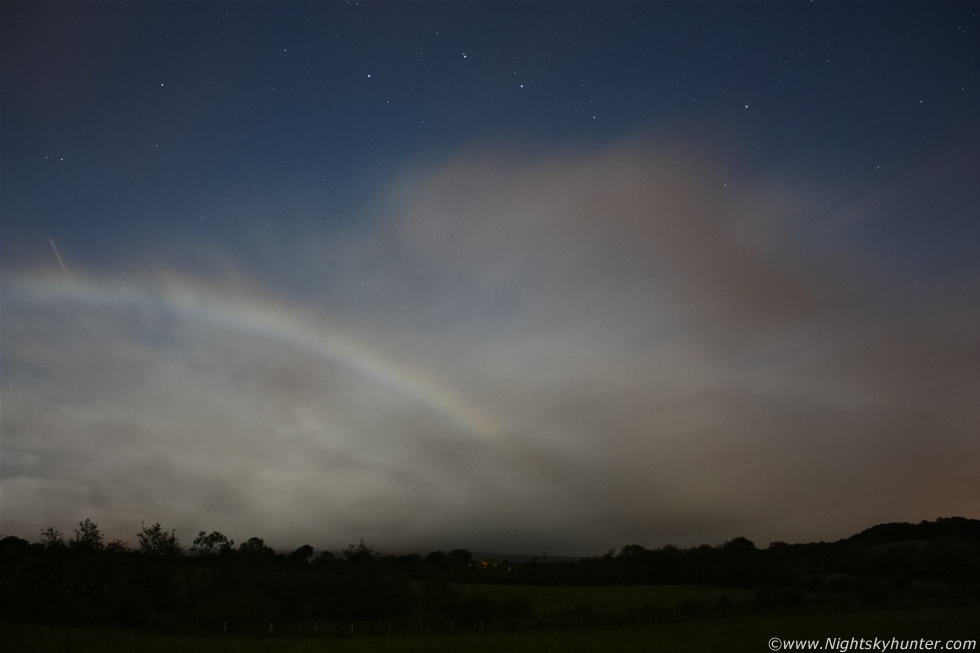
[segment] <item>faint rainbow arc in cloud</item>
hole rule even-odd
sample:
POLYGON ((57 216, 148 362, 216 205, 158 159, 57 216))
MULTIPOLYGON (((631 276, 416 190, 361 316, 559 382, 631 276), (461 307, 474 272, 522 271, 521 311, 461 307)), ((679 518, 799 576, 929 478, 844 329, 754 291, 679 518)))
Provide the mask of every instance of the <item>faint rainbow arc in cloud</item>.
POLYGON ((393 362, 351 336, 338 334, 336 329, 315 324, 312 319, 271 300, 253 297, 230 298, 220 296, 218 290, 183 280, 169 279, 151 288, 133 283, 100 283, 92 280, 20 277, 6 281, 7 290, 35 301, 59 303, 75 302, 90 306, 104 306, 112 308, 134 308, 150 311, 166 311, 185 319, 193 319, 212 325, 216 328, 269 339, 315 353, 320 359, 339 363, 363 377, 427 407, 470 435, 487 438, 501 432, 500 424, 482 410, 465 400, 425 373, 393 362))

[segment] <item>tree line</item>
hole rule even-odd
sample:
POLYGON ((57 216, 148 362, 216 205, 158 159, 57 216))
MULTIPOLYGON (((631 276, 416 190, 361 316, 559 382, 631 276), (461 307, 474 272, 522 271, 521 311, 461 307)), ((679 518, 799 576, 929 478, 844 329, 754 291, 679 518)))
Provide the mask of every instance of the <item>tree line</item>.
POLYGON ((35 543, 11 536, 0 538, 0 619, 37 623, 118 626, 191 632, 212 631, 219 626, 241 632, 269 623, 381 621, 419 619, 435 624, 533 618, 529 604, 517 600, 501 606, 457 591, 462 583, 546 584, 551 585, 672 584, 722 585, 757 589, 754 600, 745 609, 793 609, 811 604, 980 602, 980 520, 950 518, 916 524, 882 524, 835 543, 771 544, 763 550, 742 536, 718 546, 647 548, 635 543, 593 558, 521 560, 477 559, 465 548, 421 554, 384 554, 362 540, 337 554, 304 545, 288 553, 277 552, 257 536, 238 544, 218 531, 201 531, 186 550, 173 531, 156 524, 141 526, 133 548, 117 540, 106 542, 97 524, 86 518, 67 537, 54 528, 45 529, 35 543))

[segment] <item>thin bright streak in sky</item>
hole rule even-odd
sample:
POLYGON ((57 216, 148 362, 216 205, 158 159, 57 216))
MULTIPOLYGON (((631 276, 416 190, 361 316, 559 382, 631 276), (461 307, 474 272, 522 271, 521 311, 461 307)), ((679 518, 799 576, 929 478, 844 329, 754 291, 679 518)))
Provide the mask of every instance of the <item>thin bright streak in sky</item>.
POLYGON ((53 249, 55 255, 66 278, 71 280, 71 276, 68 272, 66 267, 57 247, 52 238, 49 238, 49 241, 53 249))

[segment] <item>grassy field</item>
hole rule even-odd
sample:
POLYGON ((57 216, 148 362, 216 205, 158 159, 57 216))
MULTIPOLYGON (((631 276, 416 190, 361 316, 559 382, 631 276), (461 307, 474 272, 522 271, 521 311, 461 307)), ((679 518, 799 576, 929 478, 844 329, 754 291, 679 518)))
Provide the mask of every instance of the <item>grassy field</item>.
POLYGON ((745 589, 687 585, 627 586, 524 586, 502 585, 459 585, 457 590, 462 598, 478 596, 486 597, 492 604, 503 605, 516 600, 527 601, 534 617, 547 619, 566 617, 570 615, 592 615, 596 618, 613 617, 644 611, 656 613, 691 609, 700 605, 707 608, 713 607, 725 602, 740 604, 751 599, 755 594, 755 590, 745 589))
POLYGON ((180 650, 192 653, 310 653, 328 650, 343 653, 389 653, 469 651, 492 651, 576 653, 623 650, 668 653, 709 653, 713 651, 767 651, 771 637, 783 639, 810 638, 825 642, 826 638, 935 639, 977 639, 980 634, 980 606, 805 614, 755 615, 731 615, 660 624, 570 626, 562 628, 527 628, 511 632, 464 632, 386 636, 257 637, 248 638, 227 636, 183 637, 116 631, 42 627, 0 624, 0 650, 30 652, 34 651, 95 652, 137 651, 149 653, 180 650))

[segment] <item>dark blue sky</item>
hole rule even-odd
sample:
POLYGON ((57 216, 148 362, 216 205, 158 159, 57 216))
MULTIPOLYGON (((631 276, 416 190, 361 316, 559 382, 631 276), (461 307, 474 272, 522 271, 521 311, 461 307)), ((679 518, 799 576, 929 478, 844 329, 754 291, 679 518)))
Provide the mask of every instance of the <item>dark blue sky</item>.
MULTIPOLYGON (((6 258, 19 259, 48 238, 80 243, 78 254, 161 230, 179 229, 223 239, 241 226, 228 205, 243 202, 263 208, 275 229, 290 229, 290 193, 315 185, 327 209, 347 209, 396 167, 482 139, 509 139, 532 148, 595 145, 657 125, 695 127, 706 139, 727 138, 739 166, 749 171, 778 167, 849 188, 906 182, 905 176, 936 174, 936 165, 975 165, 980 100, 976 10, 968 4, 760 3, 140 3, 8 3, 3 20, 3 196, 6 258)), ((938 219, 942 230, 970 230, 976 194, 963 187, 972 175, 949 169, 960 185, 933 189, 931 217, 901 216, 896 229, 929 237, 938 219)))
MULTIPOLYGON (((125 477, 156 442, 214 430, 215 442, 229 442, 244 422, 257 443, 281 430, 315 452, 334 442, 347 470, 365 470, 358 496, 377 496, 370 511, 352 497, 330 508, 351 539, 372 532, 394 544, 598 548, 623 544, 590 535, 697 542, 736 536, 825 539, 888 518, 930 518, 979 510, 976 481, 949 471, 976 433, 978 286, 980 282, 980 28, 974 3, 814 2, 282 2, 5 2, 0 8, 0 265, 4 280, 4 510, 22 531, 91 516, 127 524, 172 519, 191 530, 229 513, 227 530, 262 529, 278 512, 224 499, 240 481, 188 470, 180 456, 145 477, 186 484, 188 503, 213 495, 216 508, 195 514, 147 495, 94 488, 98 474, 60 469, 73 414, 94 451, 130 437, 132 445, 103 471, 125 477), (838 492, 859 492, 867 465, 885 489, 837 520, 821 502, 789 524, 786 511, 817 496, 822 470, 839 469, 838 492), (926 435, 939 431, 933 490, 906 512, 896 489, 926 435), (461 514, 512 474, 507 502, 537 497, 515 516, 503 509, 468 541, 461 514), (316 352, 343 372, 311 371, 298 361, 252 359, 252 337, 316 352), (685 490, 685 474, 712 469, 736 450, 753 472, 732 472, 733 493, 708 482, 685 490), (437 513, 429 526, 391 531, 377 525, 403 509, 406 495, 437 513), (661 500, 639 512, 622 507, 624 478, 661 500), (436 452, 435 482, 412 477, 413 456, 436 452), (427 433, 425 444, 392 446, 379 432, 427 433), (486 475, 447 471, 487 449, 486 475), (336 385, 360 388, 355 402, 322 399, 336 385), (478 433, 490 444, 456 443, 456 427, 478 433), (440 505, 431 489, 459 491, 459 505, 440 505), (274 407, 250 418, 227 415, 264 402, 274 407), (188 419, 164 428, 156 416, 176 412, 188 419), (249 364, 229 369, 222 346, 249 364), (110 362, 78 353, 104 348, 110 362), (191 400, 173 388, 202 387, 191 400), (876 466, 879 447, 896 458, 876 466), (163 374, 161 360, 184 363, 163 374), (74 490, 56 485, 68 473, 74 490)), ((316 529, 285 523, 268 527, 290 540, 316 537, 316 529)), ((299 480, 276 485, 289 498, 309 491, 299 480)), ((264 475, 259 454, 242 468, 264 475)))

